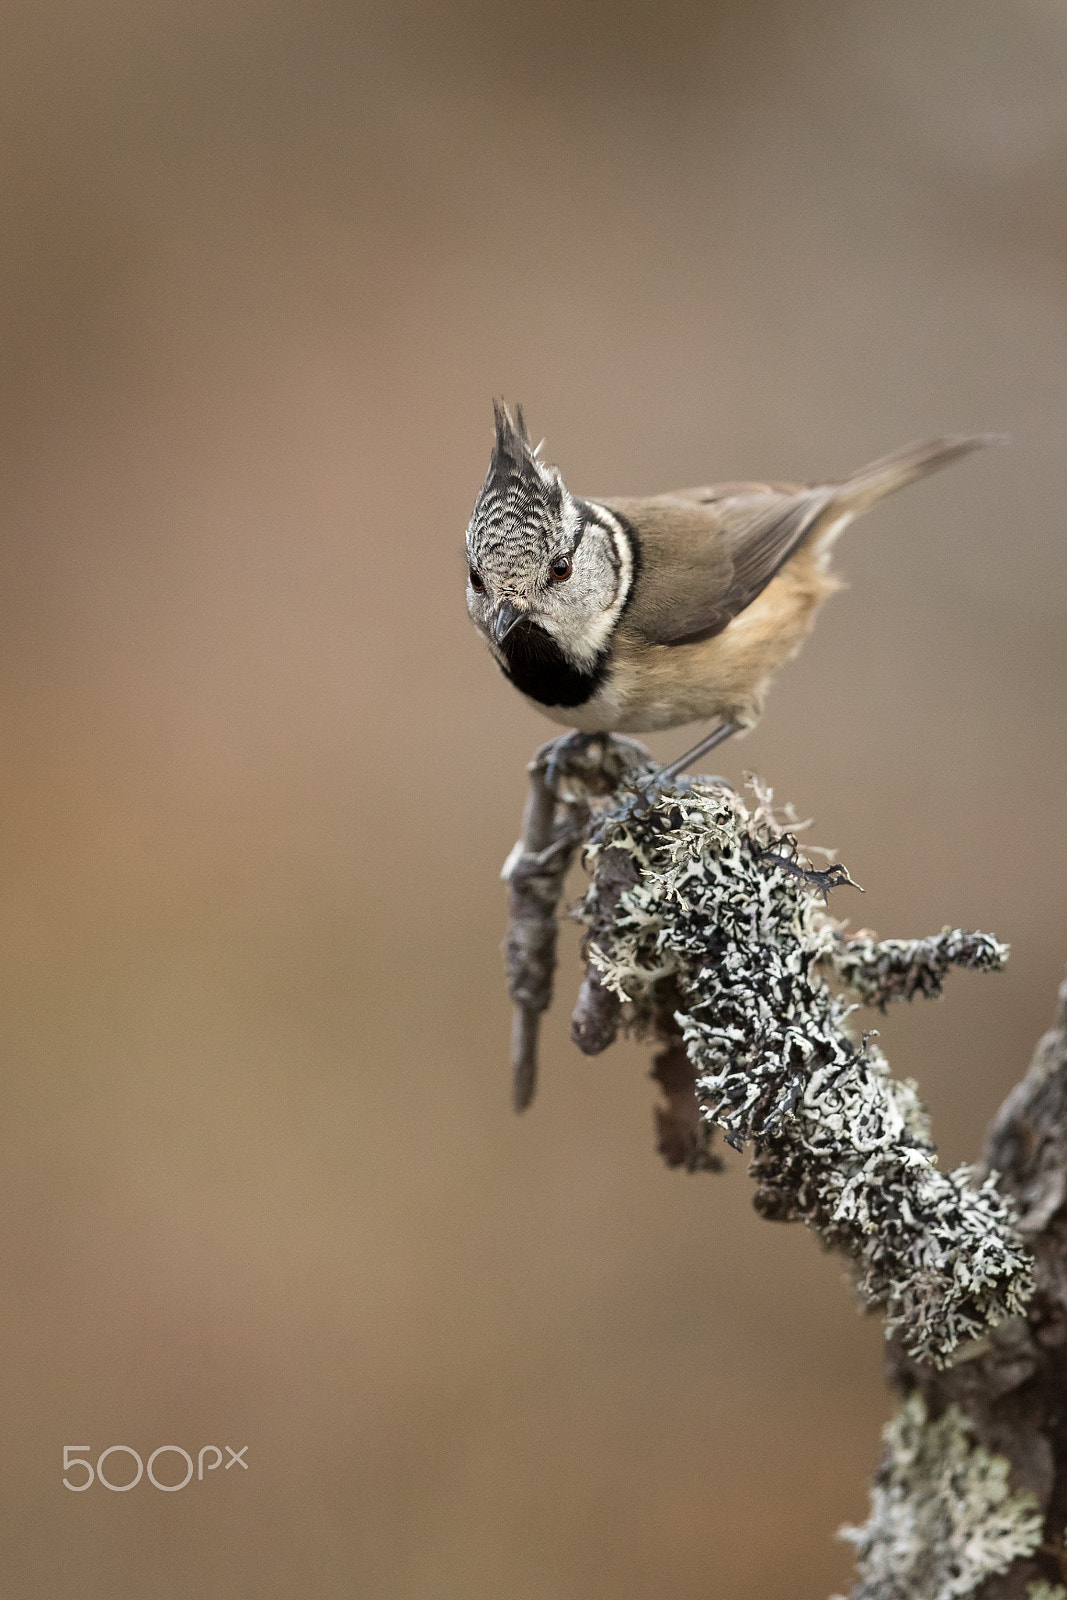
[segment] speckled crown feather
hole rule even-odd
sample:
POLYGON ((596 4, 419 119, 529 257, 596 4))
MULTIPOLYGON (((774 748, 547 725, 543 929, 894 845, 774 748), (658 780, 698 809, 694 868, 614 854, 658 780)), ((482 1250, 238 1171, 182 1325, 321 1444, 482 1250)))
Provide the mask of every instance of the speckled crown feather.
POLYGON ((467 533, 468 554, 475 565, 491 556, 499 567, 513 552, 516 558, 526 554, 521 566, 526 566, 531 542, 548 543, 559 523, 566 491, 557 470, 540 462, 530 439, 521 407, 517 407, 514 420, 503 402, 494 401, 495 443, 488 473, 477 500, 467 533))

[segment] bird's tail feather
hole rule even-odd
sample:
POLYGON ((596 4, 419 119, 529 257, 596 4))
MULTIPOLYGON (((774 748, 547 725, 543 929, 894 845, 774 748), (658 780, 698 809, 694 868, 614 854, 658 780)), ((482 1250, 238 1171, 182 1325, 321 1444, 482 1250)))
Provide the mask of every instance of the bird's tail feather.
POLYGON ((923 477, 978 449, 1007 442, 1003 435, 983 434, 972 436, 947 436, 914 442, 891 454, 865 466, 839 485, 836 504, 852 516, 861 514, 882 497, 923 477))

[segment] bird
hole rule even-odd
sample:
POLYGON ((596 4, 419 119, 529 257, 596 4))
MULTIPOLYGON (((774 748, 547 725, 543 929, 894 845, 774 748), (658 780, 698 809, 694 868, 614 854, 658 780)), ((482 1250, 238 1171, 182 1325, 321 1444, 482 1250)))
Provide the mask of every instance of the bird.
POLYGON ((520 405, 513 416, 504 402, 494 400, 495 436, 491 461, 466 532, 467 609, 502 672, 533 708, 582 734, 643 733, 710 719, 716 724, 705 738, 658 774, 661 780, 675 774, 729 736, 756 726, 774 673, 799 650, 821 606, 842 584, 829 567, 832 548, 843 530, 881 498, 978 449, 1004 440, 996 434, 942 436, 913 442, 836 482, 809 484, 732 482, 636 497, 575 496, 533 443, 520 405))

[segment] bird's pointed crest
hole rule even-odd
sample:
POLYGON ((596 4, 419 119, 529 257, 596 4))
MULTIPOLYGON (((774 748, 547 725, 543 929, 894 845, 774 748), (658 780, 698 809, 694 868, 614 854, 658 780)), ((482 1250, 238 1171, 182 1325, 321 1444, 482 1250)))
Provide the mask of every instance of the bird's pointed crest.
POLYGON ((537 452, 532 443, 521 406, 516 406, 514 420, 505 402, 494 399, 495 442, 487 482, 507 483, 516 480, 528 486, 529 491, 542 490, 552 482, 552 476, 537 458, 537 452))
POLYGON ((567 493, 557 469, 541 462, 531 440, 521 406, 515 408, 514 417, 503 401, 494 400, 495 439, 489 470, 477 500, 468 533, 468 552, 478 560, 486 548, 512 544, 528 547, 531 538, 548 539, 557 526, 567 493))

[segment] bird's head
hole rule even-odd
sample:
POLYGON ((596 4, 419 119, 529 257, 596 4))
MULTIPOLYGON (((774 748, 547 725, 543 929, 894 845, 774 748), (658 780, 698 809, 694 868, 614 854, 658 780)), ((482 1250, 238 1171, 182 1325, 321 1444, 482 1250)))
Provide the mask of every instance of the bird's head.
POLYGON ((621 525, 602 508, 571 495, 556 468, 543 463, 530 439, 520 407, 513 420, 505 405, 494 401, 495 441, 488 474, 477 499, 466 537, 468 568, 467 601, 469 613, 506 671, 522 659, 548 652, 561 655, 576 671, 590 671, 600 659, 626 599, 632 575, 632 555, 621 525))

